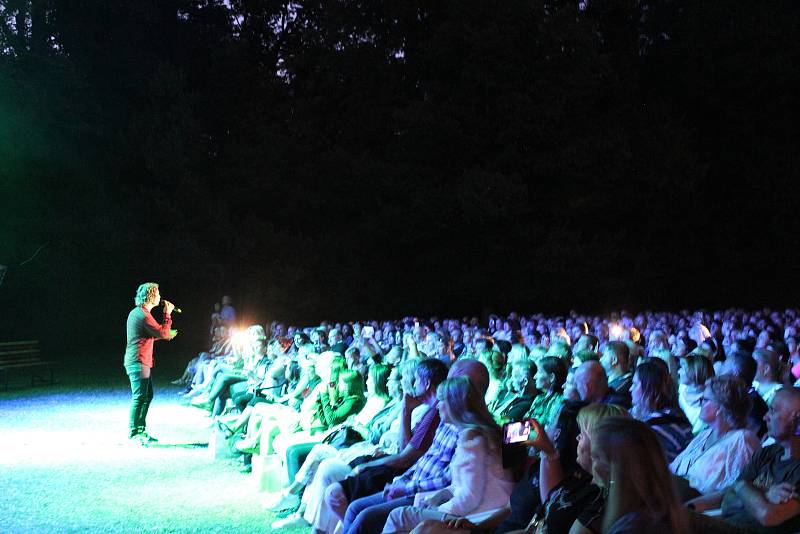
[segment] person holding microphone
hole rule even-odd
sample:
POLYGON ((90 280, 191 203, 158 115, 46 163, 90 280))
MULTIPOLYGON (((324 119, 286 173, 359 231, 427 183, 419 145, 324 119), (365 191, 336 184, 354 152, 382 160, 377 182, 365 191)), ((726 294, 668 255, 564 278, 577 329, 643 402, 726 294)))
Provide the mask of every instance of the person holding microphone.
POLYGON ((129 417, 129 439, 139 444, 146 445, 158 441, 146 432, 146 416, 153 397, 151 370, 154 364, 153 351, 153 342, 158 339, 172 340, 178 332, 170 329, 172 323, 171 314, 175 307, 171 302, 163 300, 163 324, 159 324, 151 314, 151 310, 162 302, 158 284, 149 282, 139 285, 135 297, 136 307, 129 313, 127 321, 127 342, 124 360, 124 366, 130 380, 132 395, 129 417))

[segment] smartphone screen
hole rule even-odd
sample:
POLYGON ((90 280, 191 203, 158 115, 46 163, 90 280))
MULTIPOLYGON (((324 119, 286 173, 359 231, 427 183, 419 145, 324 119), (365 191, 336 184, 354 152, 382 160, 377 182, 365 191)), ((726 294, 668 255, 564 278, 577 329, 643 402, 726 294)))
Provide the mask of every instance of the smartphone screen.
POLYGON ((523 442, 527 440, 531 431, 531 424, 529 420, 524 421, 508 423, 503 426, 504 443, 510 444, 523 442))

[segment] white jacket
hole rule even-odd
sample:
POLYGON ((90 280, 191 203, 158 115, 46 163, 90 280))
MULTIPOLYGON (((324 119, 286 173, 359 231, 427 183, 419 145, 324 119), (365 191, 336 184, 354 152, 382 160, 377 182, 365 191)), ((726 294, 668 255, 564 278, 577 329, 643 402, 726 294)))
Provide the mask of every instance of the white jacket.
POLYGON ((461 431, 450 466, 452 484, 447 488, 453 496, 450 500, 438 506, 439 511, 450 514, 475 518, 477 514, 494 510, 507 506, 514 484, 511 473, 502 467, 501 450, 489 450, 487 440, 477 431, 470 429, 461 431))

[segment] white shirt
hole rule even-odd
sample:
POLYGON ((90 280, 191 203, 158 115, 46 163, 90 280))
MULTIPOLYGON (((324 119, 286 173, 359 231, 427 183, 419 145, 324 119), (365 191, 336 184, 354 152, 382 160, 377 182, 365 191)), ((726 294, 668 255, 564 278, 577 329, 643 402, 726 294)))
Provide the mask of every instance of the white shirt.
POLYGON ((753 454, 761 449, 761 444, 756 434, 747 429, 732 430, 716 443, 703 452, 703 447, 710 438, 712 430, 710 428, 703 431, 693 439, 684 451, 676 457, 670 465, 670 470, 676 475, 687 479, 691 487, 704 494, 722 490, 736 482, 741 471, 750 460, 753 454))

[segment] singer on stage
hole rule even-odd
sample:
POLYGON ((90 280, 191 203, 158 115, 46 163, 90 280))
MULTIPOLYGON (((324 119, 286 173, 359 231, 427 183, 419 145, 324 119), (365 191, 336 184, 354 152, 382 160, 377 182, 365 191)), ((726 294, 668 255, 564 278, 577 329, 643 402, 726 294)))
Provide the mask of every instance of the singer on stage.
POLYGON ((135 298, 136 307, 129 313, 127 321, 127 344, 124 359, 124 366, 130 380, 132 395, 129 417, 129 438, 145 445, 157 440, 146 433, 146 417, 153 395, 151 371, 154 364, 153 351, 154 341, 158 339, 173 339, 178 332, 170 329, 172 323, 171 314, 175 306, 164 299, 163 322, 162 326, 151 316, 151 310, 161 302, 158 283, 143 283, 137 290, 135 298))

